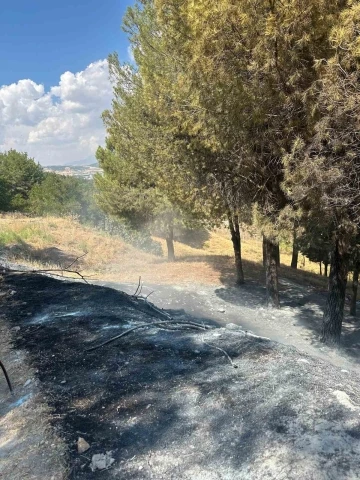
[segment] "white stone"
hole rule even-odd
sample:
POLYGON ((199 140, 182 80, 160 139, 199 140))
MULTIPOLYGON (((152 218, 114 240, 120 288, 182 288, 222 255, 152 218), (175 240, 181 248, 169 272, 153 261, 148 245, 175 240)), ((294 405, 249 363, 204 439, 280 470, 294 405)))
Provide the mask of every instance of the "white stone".
POLYGON ((87 451, 90 447, 89 443, 83 438, 81 437, 79 437, 77 443, 77 449, 79 454, 81 454, 87 451))
POLYGON ((92 460, 90 466, 90 467, 93 472, 97 470, 103 470, 109 468, 115 461, 115 459, 111 456, 113 452, 109 451, 104 454, 95 454, 92 456, 92 460))

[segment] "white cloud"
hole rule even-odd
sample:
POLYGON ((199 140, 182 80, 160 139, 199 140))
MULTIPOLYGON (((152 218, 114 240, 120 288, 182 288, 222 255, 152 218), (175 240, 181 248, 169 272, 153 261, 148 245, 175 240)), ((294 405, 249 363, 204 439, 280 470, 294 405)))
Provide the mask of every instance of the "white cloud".
POLYGON ((97 146, 104 143, 105 131, 100 117, 103 110, 111 106, 112 88, 109 80, 108 69, 106 59, 91 64, 83 71, 76 73, 66 72, 62 74, 58 85, 51 87, 47 93, 43 86, 28 79, 21 80, 15 84, 7 85, 0 87, 0 152, 13 148, 21 151, 25 151, 37 161, 44 165, 69 163, 89 157, 94 157, 97 146))

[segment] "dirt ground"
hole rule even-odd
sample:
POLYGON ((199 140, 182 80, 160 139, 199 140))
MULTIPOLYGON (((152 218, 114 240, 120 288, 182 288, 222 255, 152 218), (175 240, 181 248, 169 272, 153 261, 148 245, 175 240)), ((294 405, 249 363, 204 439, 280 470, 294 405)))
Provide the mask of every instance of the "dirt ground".
POLYGON ((61 480, 67 478, 67 449, 61 438, 50 425, 51 412, 36 379, 36 371, 30 364, 30 358, 23 349, 19 350, 11 349, 11 336, 15 334, 14 330, 10 331, 2 315, 0 319, 0 358, 4 364, 12 381, 13 393, 11 395, 1 371, 0 388, 0 478, 6 480, 41 480, 45 478, 52 480, 61 480))
MULTIPOLYGON (((75 262, 74 267, 90 278, 118 282, 135 282, 139 276, 147 283, 174 285, 184 285, 195 283, 206 285, 228 285, 235 282, 235 274, 233 249, 229 231, 226 227, 209 231, 202 229, 177 235, 175 243, 176 262, 167 262, 165 239, 157 237, 152 238, 162 247, 163 256, 157 256, 135 248, 117 236, 111 236, 103 232, 80 224, 72 218, 43 217, 33 218, 10 214, 0 215, 0 254, 2 259, 30 266, 35 269, 44 268, 62 268, 73 263, 79 257, 79 261, 75 262)), ((242 252, 244 273, 247 281, 264 282, 262 262, 262 242, 259 235, 250 233, 243 229, 242 234, 242 252)), ((291 253, 289 247, 282 246, 281 251, 282 274, 289 278, 312 284, 321 289, 326 289, 327 279, 318 275, 319 266, 300 256, 298 270, 290 269, 291 253)))
MULTIPOLYGON (((209 326, 210 331, 194 330, 169 331, 157 328, 136 331, 94 352, 86 349, 139 324, 163 320, 163 316, 126 294, 109 288, 61 281, 39 275, 6 273, 5 277, 6 289, 14 293, 5 298, 2 321, 11 331, 16 352, 29 358, 41 395, 51 410, 52 424, 67 445, 68 479, 121 479, 262 480, 266 478, 280 480, 347 480, 360 478, 360 398, 359 375, 302 353, 293 348, 251 335, 232 323, 221 329, 212 318, 198 318, 180 310, 170 312, 177 321, 197 321, 209 326), (107 455, 108 469, 93 471, 95 454, 107 455), (91 446, 84 454, 77 453, 76 442, 80 436, 91 446)), ((24 395, 15 369, 9 372, 17 386, 15 401, 24 395)), ((43 479, 52 478, 45 469, 43 479)))

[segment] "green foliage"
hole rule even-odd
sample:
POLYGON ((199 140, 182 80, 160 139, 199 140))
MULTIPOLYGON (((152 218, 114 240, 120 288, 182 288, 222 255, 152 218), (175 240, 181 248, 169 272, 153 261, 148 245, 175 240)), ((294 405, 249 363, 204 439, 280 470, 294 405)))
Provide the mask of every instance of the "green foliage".
MULTIPOLYGON (((241 0, 200 1, 155 0, 153 16, 162 35, 153 35, 149 42, 139 25, 138 16, 146 14, 146 9, 134 10, 131 17, 135 41, 138 45, 136 59, 139 65, 139 71, 147 81, 148 93, 160 117, 166 115, 169 126, 187 135, 194 151, 192 169, 201 171, 214 180, 223 197, 231 199, 230 205, 257 203, 258 219, 267 218, 266 231, 271 224, 276 227, 278 215, 289 201, 282 188, 283 172, 282 156, 290 149, 296 135, 308 133, 307 105, 303 101, 304 95, 318 78, 316 59, 330 57, 328 37, 334 19, 338 13, 340 3, 334 2, 329 6, 326 0, 308 1, 289 0, 285 2, 241 0), (157 55, 157 69, 150 71, 148 59, 157 55), (204 156, 199 155, 199 150, 208 151, 204 156)), ((274 227, 271 236, 279 234, 274 227)), ((147 11, 152 8, 149 1, 147 11)))
POLYGON ((5 212, 10 210, 11 204, 11 198, 10 193, 7 182, 2 178, 0 176, 0 212, 5 212))
POLYGON ((112 235, 116 235, 120 237, 127 243, 139 249, 158 256, 162 256, 162 248, 160 243, 152 239, 151 236, 150 230, 145 228, 140 229, 136 229, 132 228, 128 222, 124 221, 120 221, 116 219, 107 219, 106 226, 106 231, 112 235))
POLYGON ((169 236, 174 226, 181 224, 193 224, 206 219, 204 204, 197 201, 189 185, 191 180, 184 170, 174 164, 173 157, 178 155, 178 150, 174 148, 169 135, 145 101, 146 89, 136 71, 127 65, 121 66, 116 55, 111 55, 109 59, 109 65, 114 84, 113 110, 104 112, 103 117, 108 133, 106 148, 98 148, 97 155, 98 163, 104 170, 104 176, 97 175, 95 181, 98 192, 98 203, 105 212, 127 222, 135 229, 150 228, 156 233, 169 236))
POLYGON ((96 204, 94 197, 94 186, 92 182, 80 178, 63 176, 53 173, 45 173, 43 181, 32 188, 29 198, 29 211, 34 214, 39 215, 53 215, 57 216, 70 215, 77 216, 82 223, 89 223, 93 225, 98 225, 104 222, 104 216, 96 204))
POLYGON ((309 109, 314 115, 307 118, 311 127, 307 136, 299 136, 293 143, 292 149, 284 158, 285 188, 292 199, 302 206, 305 211, 318 210, 327 221, 333 224, 333 236, 342 241, 345 249, 351 248, 353 238, 357 237, 360 226, 360 193, 358 180, 360 171, 360 144, 358 136, 358 127, 360 115, 360 95, 358 90, 359 74, 359 43, 358 32, 360 21, 360 7, 357 2, 348 2, 348 4, 343 3, 340 15, 334 20, 328 38, 330 55, 326 62, 319 58, 317 66, 318 81, 314 82, 305 101, 311 101, 309 109))
POLYGON ((54 173, 46 173, 42 182, 34 187, 31 191, 29 200, 31 212, 40 215, 67 215, 71 214, 75 215, 81 213, 84 207, 84 197, 83 192, 84 188, 82 182, 73 177, 66 177, 58 175, 54 173))
POLYGON ((48 233, 41 229, 35 226, 28 226, 23 228, 16 232, 11 229, 4 229, 0 231, 0 245, 4 246, 14 244, 21 244, 27 241, 37 240, 43 240, 50 243, 54 241, 53 237, 48 233))
POLYGON ((313 219, 313 221, 309 221, 307 227, 302 234, 297 240, 297 245, 300 252, 313 262, 320 263, 329 264, 332 250, 332 232, 331 227, 313 219))
POLYGON ((27 210, 29 196, 32 188, 43 180, 44 176, 42 167, 38 164, 25 153, 21 153, 14 150, 9 150, 8 152, 0 153, 0 189, 1 199, 0 208, 4 211, 20 211, 27 210))

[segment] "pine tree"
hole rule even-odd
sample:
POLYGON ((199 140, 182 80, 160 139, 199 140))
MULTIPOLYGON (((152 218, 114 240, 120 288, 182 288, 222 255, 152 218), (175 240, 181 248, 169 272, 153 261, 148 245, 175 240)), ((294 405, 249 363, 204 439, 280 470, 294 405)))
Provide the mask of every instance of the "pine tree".
MULTIPOLYGON (((244 198, 251 198, 260 213, 259 218, 265 218, 268 224, 276 225, 278 216, 289 200, 282 190, 284 152, 289 151, 296 135, 308 133, 307 111, 302 98, 317 78, 316 59, 329 57, 328 32, 342 2, 334 2, 330 5, 324 0, 259 1, 242 0, 235 3, 230 0, 215 2, 208 0, 199 1, 155 0, 155 8, 166 55, 177 63, 177 68, 163 90, 167 70, 151 75, 150 86, 157 85, 157 96, 161 110, 166 111, 170 90, 172 99, 170 119, 174 118, 181 130, 196 138, 196 142, 211 149, 216 161, 205 161, 204 170, 230 171, 244 198)), ((272 256, 267 262, 271 271, 267 275, 269 297, 274 305, 278 306, 277 279, 277 248, 279 232, 274 229, 265 239, 265 252, 272 256)), ((200 160, 194 156, 194 169, 200 160)), ((149 9, 152 2, 146 2, 149 9)))
POLYGON ((116 55, 110 55, 109 60, 109 67, 114 85, 113 110, 104 112, 103 117, 108 133, 106 148, 99 148, 97 154, 100 166, 104 169, 104 175, 96 178, 99 205, 109 214, 125 219, 134 227, 152 226, 156 232, 165 235, 168 251, 168 260, 175 261, 174 242, 174 226, 186 224, 197 225, 206 220, 206 208, 197 201, 190 188, 191 178, 172 162, 172 156, 177 154, 177 149, 173 147, 172 138, 163 130, 159 121, 145 101, 146 91, 143 80, 136 70, 128 65, 120 65, 116 55))
POLYGON ((335 22, 329 37, 332 56, 318 60, 317 70, 319 79, 309 90, 307 101, 312 100, 308 110, 313 112, 313 118, 309 117, 309 122, 313 122, 312 135, 300 138, 294 143, 292 153, 285 159, 286 171, 286 182, 293 200, 307 209, 316 209, 333 224, 331 247, 331 270, 329 280, 329 292, 323 320, 322 342, 338 345, 340 340, 343 317, 348 270, 353 240, 357 236, 360 218, 360 193, 358 181, 360 170, 358 123, 360 116, 360 98, 357 85, 359 81, 359 51, 358 32, 360 21, 360 5, 356 2, 349 2, 335 22))

